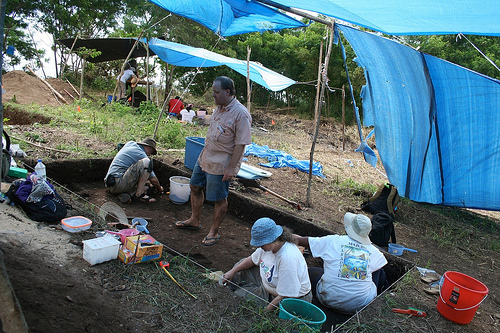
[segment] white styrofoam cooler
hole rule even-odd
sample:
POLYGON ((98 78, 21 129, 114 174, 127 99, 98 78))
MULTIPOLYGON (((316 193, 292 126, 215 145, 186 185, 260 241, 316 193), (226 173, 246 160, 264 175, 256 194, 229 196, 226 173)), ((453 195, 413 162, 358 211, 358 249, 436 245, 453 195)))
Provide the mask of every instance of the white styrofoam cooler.
POLYGON ((118 254, 119 246, 121 242, 111 236, 106 236, 97 238, 83 241, 84 245, 83 250, 83 258, 92 265, 115 259, 117 258, 118 254))

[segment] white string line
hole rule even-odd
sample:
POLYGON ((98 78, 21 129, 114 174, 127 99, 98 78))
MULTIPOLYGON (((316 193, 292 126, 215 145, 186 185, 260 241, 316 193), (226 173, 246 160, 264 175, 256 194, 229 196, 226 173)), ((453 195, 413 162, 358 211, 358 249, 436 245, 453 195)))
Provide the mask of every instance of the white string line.
POLYGON ((480 54, 492 64, 496 69, 500 71, 500 68, 489 58, 465 36, 464 34, 460 33, 457 36, 456 40, 459 38, 465 38, 480 54))

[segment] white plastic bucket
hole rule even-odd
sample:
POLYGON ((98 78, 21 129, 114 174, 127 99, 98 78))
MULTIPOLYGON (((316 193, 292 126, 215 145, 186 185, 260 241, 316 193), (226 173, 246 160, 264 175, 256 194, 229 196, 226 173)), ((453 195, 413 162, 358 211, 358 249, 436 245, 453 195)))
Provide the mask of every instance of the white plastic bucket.
POLYGON ((191 179, 186 177, 180 176, 173 176, 169 178, 170 182, 170 192, 169 197, 172 203, 177 204, 182 204, 186 203, 189 199, 190 193, 190 187, 189 183, 191 179))

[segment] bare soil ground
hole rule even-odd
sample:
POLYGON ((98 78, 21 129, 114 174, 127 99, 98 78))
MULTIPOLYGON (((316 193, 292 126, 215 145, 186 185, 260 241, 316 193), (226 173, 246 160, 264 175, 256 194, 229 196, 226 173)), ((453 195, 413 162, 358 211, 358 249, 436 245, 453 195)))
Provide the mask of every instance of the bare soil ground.
MULTIPOLYGON (((105 226, 96 225, 86 233, 69 234, 57 227, 30 221, 15 207, 1 205, 0 210, 0 245, 12 284, 32 332, 160 332, 248 331, 251 321, 264 321, 259 313, 249 310, 236 314, 238 301, 228 290, 208 281, 200 283, 193 275, 199 275, 200 271, 185 271, 182 265, 173 265, 172 274, 198 297, 195 301, 174 284, 153 262, 125 267, 117 260, 90 267, 82 258, 82 239, 91 238, 105 226)), ((405 252, 401 259, 386 254, 391 262, 427 267, 443 274, 447 271, 458 271, 474 277, 489 287, 490 293, 469 325, 459 325, 445 319, 435 310, 439 296, 425 294, 416 269, 412 269, 403 279, 342 327, 339 331, 348 331, 498 332, 500 323, 499 274, 496 264, 500 261, 498 215, 490 212, 429 205, 402 200, 396 216, 396 231, 398 243, 419 251, 415 253, 405 252), (427 312, 427 319, 391 313, 392 307, 421 309, 427 312)), ((372 194, 356 185, 367 183, 376 186, 385 181, 381 164, 376 171, 365 163, 360 154, 352 152, 357 146, 355 128, 347 128, 343 150, 341 126, 337 123, 323 122, 313 158, 323 164, 326 179, 314 177, 312 181, 310 207, 306 207, 307 174, 288 168, 271 170, 273 176, 260 182, 267 188, 301 204, 302 210, 258 189, 248 189, 233 181, 230 209, 234 212, 245 210, 258 214, 257 203, 276 209, 271 216, 286 226, 288 215, 309 221, 311 234, 322 232, 343 233, 341 218, 346 211, 360 213, 360 204, 372 194), (347 160, 354 162, 354 168, 348 165, 347 160), (239 196, 255 201, 242 201, 239 196)), ((211 222, 212 206, 206 203, 203 212, 203 229, 199 231, 177 230, 172 223, 189 217, 189 205, 173 205, 165 195, 154 205, 120 205, 129 217, 144 217, 150 221, 149 230, 154 237, 166 245, 165 257, 175 263, 185 254, 210 270, 227 270, 239 259, 251 253, 249 229, 253 221, 261 216, 248 217, 248 213, 228 216, 221 230, 222 238, 216 246, 206 247, 200 243, 211 222)), ((313 123, 275 112, 254 112, 254 142, 287 152, 298 159, 309 159, 313 123)), ((44 139, 43 146, 53 147, 74 142, 83 143, 95 151, 96 158, 114 149, 116 143, 108 143, 47 126, 33 125, 45 122, 15 109, 6 109, 3 116, 9 119, 7 130, 13 137, 24 137, 25 132, 44 139)), ((104 166, 101 174, 88 176, 89 182, 67 179, 60 182, 75 194, 65 196, 75 208, 69 215, 87 214, 108 201, 119 202, 106 192, 100 180, 106 171, 104 166)), ((56 163, 78 157, 77 153, 68 154, 27 146, 27 166, 34 166, 34 159, 39 156, 55 164, 48 169, 49 178, 64 166, 56 163)), ((189 171, 182 166, 183 155, 160 147, 157 159, 167 166, 159 175, 163 184, 168 186, 168 175, 175 167, 181 174, 189 171)), ((6 74, 3 87, 19 99, 28 82, 9 85, 6 74)), ((249 156, 247 163, 257 166, 262 160, 249 156)), ((39 91, 30 93, 37 100, 41 100, 39 91)), ((308 234, 308 227, 302 227, 298 232, 308 234)), ((75 170, 83 175, 86 168, 82 167, 75 170)))

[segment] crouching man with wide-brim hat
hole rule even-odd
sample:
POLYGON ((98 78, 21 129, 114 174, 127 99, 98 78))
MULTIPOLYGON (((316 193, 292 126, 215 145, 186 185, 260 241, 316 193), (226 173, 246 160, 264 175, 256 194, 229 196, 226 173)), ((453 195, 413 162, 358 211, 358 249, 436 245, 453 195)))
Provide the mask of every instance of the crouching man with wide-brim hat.
POLYGON ((156 146, 157 144, 155 140, 151 138, 147 138, 139 142, 129 141, 123 146, 114 158, 104 179, 105 185, 112 194, 116 194, 119 200, 123 203, 130 203, 133 201, 138 201, 148 203, 156 202, 156 199, 150 196, 155 192, 162 194, 164 190, 155 174, 153 170, 153 161, 149 156, 157 154, 156 146))

